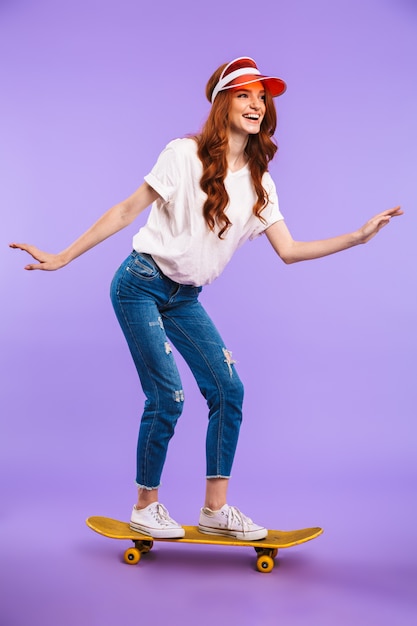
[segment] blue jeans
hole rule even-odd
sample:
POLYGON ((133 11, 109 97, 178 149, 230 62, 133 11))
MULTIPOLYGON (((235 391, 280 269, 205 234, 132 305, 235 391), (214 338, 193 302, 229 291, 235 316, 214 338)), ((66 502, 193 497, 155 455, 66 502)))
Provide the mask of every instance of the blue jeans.
POLYGON ((150 255, 137 253, 133 251, 116 272, 111 287, 111 300, 134 361, 146 399, 138 436, 136 481, 138 486, 150 489, 159 487, 169 442, 174 433, 175 425, 183 410, 184 398, 181 381, 171 348, 171 342, 187 362, 208 405, 208 427, 206 441, 206 458, 207 478, 229 477, 236 448, 242 416, 243 388, 232 359, 212 321, 198 300, 201 287, 177 284, 163 274, 150 255))

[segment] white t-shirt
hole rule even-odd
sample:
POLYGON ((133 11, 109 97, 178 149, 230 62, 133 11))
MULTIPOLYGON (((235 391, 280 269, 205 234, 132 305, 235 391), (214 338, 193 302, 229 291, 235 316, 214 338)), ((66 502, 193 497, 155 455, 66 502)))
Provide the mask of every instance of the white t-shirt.
POLYGON ((162 152, 151 172, 145 177, 145 181, 161 196, 153 204, 146 225, 133 237, 133 247, 137 252, 150 254, 166 276, 179 284, 201 286, 210 283, 219 276, 235 252, 246 240, 255 238, 271 225, 284 218, 279 210, 278 200, 274 183, 269 173, 265 173, 262 181, 269 198, 269 203, 262 212, 263 222, 253 214, 253 207, 257 199, 248 165, 235 172, 228 171, 224 184, 230 200, 225 212, 232 224, 221 240, 218 236, 218 229, 214 232, 210 230, 203 216, 203 206, 207 196, 201 189, 202 164, 197 154, 197 145, 194 139, 184 138, 172 140, 162 152))

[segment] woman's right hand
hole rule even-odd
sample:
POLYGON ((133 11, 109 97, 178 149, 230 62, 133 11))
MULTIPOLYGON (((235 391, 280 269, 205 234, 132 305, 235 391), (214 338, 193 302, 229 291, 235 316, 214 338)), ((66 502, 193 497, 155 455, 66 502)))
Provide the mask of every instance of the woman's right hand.
POLYGON ((50 254, 42 251, 32 245, 15 243, 9 244, 11 248, 23 250, 32 256, 38 263, 32 263, 25 266, 25 270, 38 270, 53 271, 59 269, 114 234, 132 223, 141 212, 159 197, 157 192, 145 182, 128 198, 128 199, 114 206, 101 216, 96 222, 65 250, 57 254, 50 254))
POLYGON ((14 249, 19 249, 24 251, 31 255, 38 263, 27 264, 24 268, 26 270, 38 270, 53 271, 61 268, 67 264, 64 260, 62 254, 50 254, 42 251, 32 245, 16 243, 12 243, 8 245, 14 249))

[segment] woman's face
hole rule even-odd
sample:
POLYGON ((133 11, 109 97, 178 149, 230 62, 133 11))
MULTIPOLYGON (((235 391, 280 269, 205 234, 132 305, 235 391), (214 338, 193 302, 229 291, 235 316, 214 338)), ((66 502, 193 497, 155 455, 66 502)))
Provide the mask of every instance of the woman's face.
POLYGON ((265 103, 265 91, 262 82, 256 82, 233 89, 229 112, 229 126, 232 133, 248 135, 259 133, 262 121, 264 117, 266 108, 265 103))

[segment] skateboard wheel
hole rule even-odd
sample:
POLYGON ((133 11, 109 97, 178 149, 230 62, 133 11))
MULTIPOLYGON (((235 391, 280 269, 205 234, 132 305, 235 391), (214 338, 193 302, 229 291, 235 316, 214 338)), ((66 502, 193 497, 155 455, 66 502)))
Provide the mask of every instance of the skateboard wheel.
POLYGON ((257 560, 257 570, 263 573, 267 573, 271 571, 274 567, 274 561, 272 557, 267 555, 261 555, 257 560))
POLYGON ((124 555, 124 559, 125 563, 132 565, 137 564, 139 561, 141 557, 141 551, 136 548, 130 548, 125 551, 124 555))

